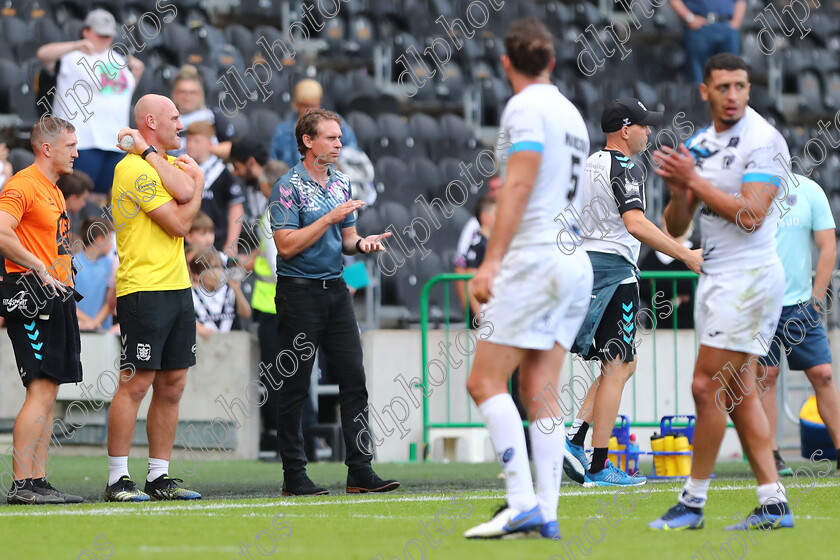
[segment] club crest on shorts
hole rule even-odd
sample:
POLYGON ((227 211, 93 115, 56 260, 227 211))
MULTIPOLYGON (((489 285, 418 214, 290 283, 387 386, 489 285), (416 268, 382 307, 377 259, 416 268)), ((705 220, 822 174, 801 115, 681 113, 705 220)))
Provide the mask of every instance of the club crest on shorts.
POLYGON ((148 361, 150 359, 151 351, 151 346, 148 344, 137 343, 137 359, 144 361, 148 361))
POLYGON ((500 463, 505 464, 509 463, 512 459, 514 455, 514 448, 510 447, 503 452, 499 454, 500 463))

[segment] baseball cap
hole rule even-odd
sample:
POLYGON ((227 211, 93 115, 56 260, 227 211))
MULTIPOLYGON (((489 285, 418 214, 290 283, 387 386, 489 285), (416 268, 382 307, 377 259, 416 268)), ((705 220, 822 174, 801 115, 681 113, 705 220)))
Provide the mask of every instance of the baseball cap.
POLYGON ((117 28, 114 16, 104 9, 96 9, 88 13, 84 21, 84 27, 92 29, 97 35, 114 37, 117 33, 117 28))
POLYGON ((634 98, 620 98, 612 101, 602 114, 601 125, 602 131, 606 133, 618 131, 624 126, 639 125, 657 125, 662 121, 663 113, 650 111, 645 106, 642 102, 634 98))

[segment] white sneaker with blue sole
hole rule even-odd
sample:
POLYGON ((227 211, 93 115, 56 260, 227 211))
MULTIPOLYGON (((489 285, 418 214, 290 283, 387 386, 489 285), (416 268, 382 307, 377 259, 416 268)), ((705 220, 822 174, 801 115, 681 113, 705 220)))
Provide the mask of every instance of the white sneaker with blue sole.
POLYGON ((494 539, 517 534, 538 531, 543 527, 542 517, 537 506, 526 512, 521 512, 512 508, 506 504, 499 508, 491 520, 467 530, 464 534, 465 538, 476 539, 494 539))

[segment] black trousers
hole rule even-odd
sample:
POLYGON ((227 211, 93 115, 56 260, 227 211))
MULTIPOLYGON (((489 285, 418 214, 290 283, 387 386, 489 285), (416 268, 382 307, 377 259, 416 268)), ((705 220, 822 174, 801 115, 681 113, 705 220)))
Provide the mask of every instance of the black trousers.
MULTIPOLYGON (((366 408, 368 404, 360 336, 350 294, 345 283, 340 281, 325 288, 320 282, 308 285, 288 284, 278 281, 275 301, 277 312, 281 352, 275 364, 282 382, 278 397, 278 426, 279 450, 286 478, 297 476, 304 472, 306 464, 302 426, 302 407, 308 395, 312 370, 317 348, 329 369, 331 378, 339 384, 339 400, 342 428, 347 455, 345 463, 350 470, 362 470, 370 468, 372 456, 364 452, 357 443, 359 434, 368 424, 366 408)), ((366 439, 363 445, 371 444, 366 439)))
MULTIPOLYGON (((254 310, 253 317, 258 324, 258 338, 260 350, 260 361, 264 364, 272 364, 271 381, 262 379, 268 393, 266 401, 261 410, 264 430, 276 432, 278 428, 279 389, 275 388, 277 383, 273 382, 275 377, 279 380, 284 378, 276 373, 276 366, 277 357, 284 349, 281 345, 278 333, 279 320, 276 314, 268 313, 254 310)), ((303 404, 303 426, 316 425, 318 419, 310 398, 306 398, 303 404)))

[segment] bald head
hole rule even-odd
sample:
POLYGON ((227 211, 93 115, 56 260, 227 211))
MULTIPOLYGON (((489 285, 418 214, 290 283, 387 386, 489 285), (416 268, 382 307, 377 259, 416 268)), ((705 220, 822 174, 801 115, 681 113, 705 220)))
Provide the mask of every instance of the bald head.
POLYGON ((142 126, 147 124, 147 117, 150 116, 157 118, 168 108, 175 109, 174 103, 168 98, 164 96, 156 94, 147 94, 140 98, 135 106, 134 113, 135 120, 141 133, 143 132, 142 126))
POLYGON ((147 94, 140 98, 134 107, 134 115, 137 128, 143 138, 160 149, 168 150, 180 148, 180 139, 178 133, 184 128, 179 118, 179 113, 173 101, 165 96, 154 94, 147 94))

